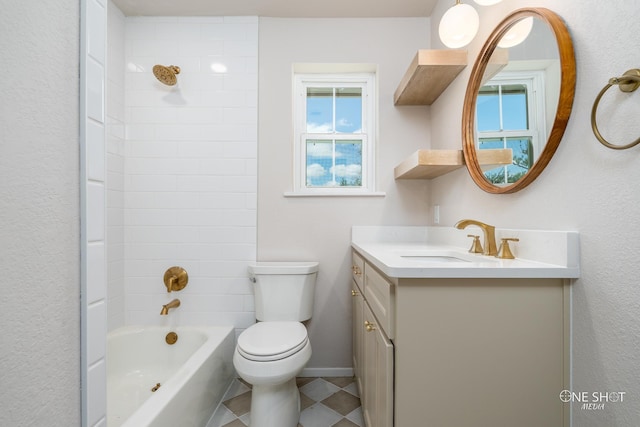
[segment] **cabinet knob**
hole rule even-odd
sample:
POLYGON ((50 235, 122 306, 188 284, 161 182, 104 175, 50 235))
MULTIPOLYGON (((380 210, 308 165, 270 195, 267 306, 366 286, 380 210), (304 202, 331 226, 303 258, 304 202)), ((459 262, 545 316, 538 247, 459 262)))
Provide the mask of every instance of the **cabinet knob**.
POLYGON ((376 328, 375 329, 375 324, 371 322, 367 321, 364 322, 365 327, 368 332, 374 331, 376 328))
POLYGON ((351 290, 351 295, 354 297, 360 295, 359 292, 355 291, 356 290, 351 290))
POLYGON ((362 273, 359 267, 354 265, 353 267, 352 265, 352 270, 353 274, 357 276, 361 276, 362 274, 362 273))

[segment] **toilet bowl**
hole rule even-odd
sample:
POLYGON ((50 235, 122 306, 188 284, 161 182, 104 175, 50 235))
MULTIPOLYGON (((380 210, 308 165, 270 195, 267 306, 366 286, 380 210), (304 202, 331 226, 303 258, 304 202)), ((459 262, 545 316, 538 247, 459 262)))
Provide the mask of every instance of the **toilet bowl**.
POLYGON ((300 397, 295 378, 302 370, 310 359, 312 351, 306 328, 301 322, 311 317, 313 301, 313 292, 319 263, 312 263, 259 263, 249 267, 250 277, 254 283, 257 323, 249 327, 239 335, 233 358, 233 363, 238 375, 252 386, 252 395, 250 415, 250 427, 297 427, 300 415, 300 397))
POLYGON ((300 373, 311 357, 311 346, 307 336, 306 328, 300 322, 260 322, 250 327, 239 336, 233 359, 234 366, 240 377, 252 385, 252 396, 250 418, 250 427, 294 427, 298 425, 300 410, 300 400, 296 382, 296 375, 300 373), (267 336, 275 340, 270 343, 266 338, 267 336))

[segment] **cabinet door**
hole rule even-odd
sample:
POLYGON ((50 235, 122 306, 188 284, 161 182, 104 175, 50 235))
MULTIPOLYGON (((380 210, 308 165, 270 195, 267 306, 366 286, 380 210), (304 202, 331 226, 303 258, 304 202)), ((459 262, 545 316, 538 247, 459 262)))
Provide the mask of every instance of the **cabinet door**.
POLYGON ((394 314, 395 308, 395 290, 393 285, 381 274, 377 271, 369 264, 365 262, 364 269, 364 298, 379 322, 380 327, 389 338, 393 339, 395 336, 395 318, 394 314))
POLYGON ((393 423, 393 367, 394 359, 393 346, 378 325, 369 306, 365 303, 363 308, 364 316, 363 327, 364 331, 363 374, 363 394, 362 398, 364 419, 367 427, 391 427, 393 423))
POLYGON ((363 362, 362 358, 363 354, 364 322, 363 308, 364 300, 360 290, 355 281, 352 281, 352 287, 351 291, 352 297, 352 309, 353 323, 352 327, 353 353, 353 366, 359 393, 362 397, 363 391, 362 384, 363 372, 362 374, 363 362))

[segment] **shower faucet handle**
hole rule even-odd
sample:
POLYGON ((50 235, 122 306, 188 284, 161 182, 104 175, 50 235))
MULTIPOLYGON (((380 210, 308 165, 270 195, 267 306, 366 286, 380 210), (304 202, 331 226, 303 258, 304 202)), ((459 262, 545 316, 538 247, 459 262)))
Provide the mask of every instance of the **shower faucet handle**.
POLYGON ((179 291, 183 289, 187 285, 188 281, 188 275, 185 269, 179 266, 175 266, 170 268, 165 272, 163 280, 168 292, 169 293, 173 291, 179 291))

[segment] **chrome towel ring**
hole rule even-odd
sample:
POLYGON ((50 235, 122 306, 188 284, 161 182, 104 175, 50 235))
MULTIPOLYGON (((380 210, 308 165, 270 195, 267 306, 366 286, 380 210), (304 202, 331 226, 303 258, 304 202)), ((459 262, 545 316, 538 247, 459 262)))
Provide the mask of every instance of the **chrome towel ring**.
POLYGON ((605 92, 613 85, 618 85, 619 89, 623 92, 629 93, 634 91, 640 87, 640 69, 632 69, 627 71, 620 77, 614 77, 610 79, 608 83, 600 92, 595 99, 591 114, 591 123, 593 131, 597 139, 605 146, 612 149, 616 149, 620 150, 630 148, 640 143, 640 138, 626 145, 617 145, 609 143, 601 134, 598 129, 596 122, 596 114, 598 105, 605 92))

